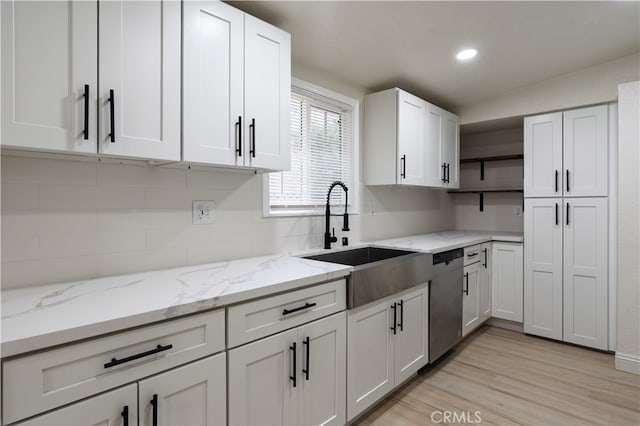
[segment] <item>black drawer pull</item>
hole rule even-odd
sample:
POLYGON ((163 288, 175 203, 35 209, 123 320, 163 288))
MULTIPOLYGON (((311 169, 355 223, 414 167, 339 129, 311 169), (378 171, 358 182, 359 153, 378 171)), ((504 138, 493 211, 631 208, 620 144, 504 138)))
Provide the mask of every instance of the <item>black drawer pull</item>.
POLYGON ((108 368, 125 363, 142 358, 148 356, 161 352, 172 349, 174 345, 170 344, 165 346, 159 345, 154 349, 144 352, 126 357, 119 360, 113 357, 112 360, 104 365, 104 368, 108 368))
POLYGON ((298 308, 288 309, 284 309, 282 315, 284 316, 293 313, 303 310, 313 307, 317 305, 315 302, 311 303, 306 302, 304 306, 296 307, 298 308))

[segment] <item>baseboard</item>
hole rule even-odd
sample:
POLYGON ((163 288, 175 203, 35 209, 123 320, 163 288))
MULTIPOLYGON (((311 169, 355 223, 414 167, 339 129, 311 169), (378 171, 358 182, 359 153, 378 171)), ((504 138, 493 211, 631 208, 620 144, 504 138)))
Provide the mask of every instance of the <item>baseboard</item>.
POLYGON ((493 318, 488 319, 486 323, 487 325, 505 329, 522 333, 524 332, 523 323, 492 317, 493 318))
POLYGON ((640 356, 636 355, 627 354, 616 352, 615 357, 615 369, 635 374, 640 376, 640 356))

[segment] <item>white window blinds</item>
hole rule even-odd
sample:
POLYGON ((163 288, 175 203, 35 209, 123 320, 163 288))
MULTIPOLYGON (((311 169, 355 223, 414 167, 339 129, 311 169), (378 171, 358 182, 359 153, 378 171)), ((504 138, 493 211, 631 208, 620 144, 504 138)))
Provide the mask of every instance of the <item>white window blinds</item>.
MULTIPOLYGON (((321 97, 293 86, 291 97, 291 121, 290 126, 291 148, 291 171, 273 173, 269 174, 269 206, 272 213, 297 211, 304 212, 321 211, 326 202, 326 193, 331 183, 338 180, 344 182, 348 188, 353 189, 353 126, 352 107, 331 99, 321 97)), ((331 206, 344 206, 344 192, 337 187, 332 193, 331 206)), ((349 190, 349 205, 352 201, 354 193, 349 190)))

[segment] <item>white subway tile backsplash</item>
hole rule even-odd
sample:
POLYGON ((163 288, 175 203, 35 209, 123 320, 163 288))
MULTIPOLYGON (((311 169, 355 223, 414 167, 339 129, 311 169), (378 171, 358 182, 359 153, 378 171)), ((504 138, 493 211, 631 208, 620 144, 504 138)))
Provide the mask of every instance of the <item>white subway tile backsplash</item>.
POLYGON ((173 168, 164 168, 156 166, 150 166, 128 165, 102 163, 97 165, 97 184, 100 186, 126 186, 150 188, 186 188, 186 170, 173 168))
POLYGON ((22 183, 7 183, 3 182, 1 186, 2 211, 33 209, 38 207, 38 187, 36 184, 22 183))
POLYGON ((36 209, 38 210, 15 211, 3 212, 2 217, 2 238, 6 235, 34 235, 55 233, 96 231, 96 210, 92 209, 36 209))
POLYGON ((125 252, 145 249, 145 235, 144 231, 132 231, 128 232, 99 232, 77 233, 51 234, 45 234, 40 236, 40 256, 43 258, 49 258, 77 256, 125 252))
POLYGON ((41 259, 18 262, 5 262, 3 261, 1 275, 2 290, 59 282, 64 282, 95 278, 98 276, 98 260, 96 256, 74 256, 74 257, 51 259, 41 259))
POLYGON ((215 170, 203 170, 187 170, 187 187, 191 189, 196 189, 200 188, 209 189, 218 189, 235 190, 245 186, 256 189, 261 182, 261 177, 246 171, 237 171, 231 170, 225 171, 215 170))
POLYGON ((100 276, 123 274, 156 269, 163 269, 187 265, 187 248, 166 248, 168 249, 145 250, 139 251, 99 255, 98 262, 98 272, 100 276))
POLYGON ((191 223, 192 219, 191 209, 158 210, 150 209, 99 209, 97 215, 97 230, 102 231, 143 230, 156 228, 160 229, 185 226, 191 223))
POLYGON ((20 236, 2 235, 2 249, 1 253, 3 262, 19 261, 33 259, 37 259, 39 256, 39 241, 38 236, 20 236))
POLYGON ((140 188, 118 187, 102 187, 78 185, 73 186, 65 185, 39 185, 39 207, 44 208, 113 208, 117 209, 130 208, 145 208, 144 189, 140 188))
POLYGON ((97 165, 95 162, 73 161, 58 160, 37 158, 29 158, 17 157, 2 155, 2 182, 21 183, 35 183, 85 185, 96 184, 96 169, 97 165))

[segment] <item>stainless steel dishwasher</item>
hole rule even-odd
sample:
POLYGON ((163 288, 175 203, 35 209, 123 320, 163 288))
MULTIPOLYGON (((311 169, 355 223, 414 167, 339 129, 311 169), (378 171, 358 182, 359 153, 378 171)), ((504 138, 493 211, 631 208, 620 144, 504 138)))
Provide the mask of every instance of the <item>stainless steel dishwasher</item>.
POLYGON ((429 362, 432 363, 454 346, 462 339, 462 295, 463 291, 462 284, 463 278, 464 250, 460 248, 444 252, 433 254, 434 277, 429 287, 429 362))

